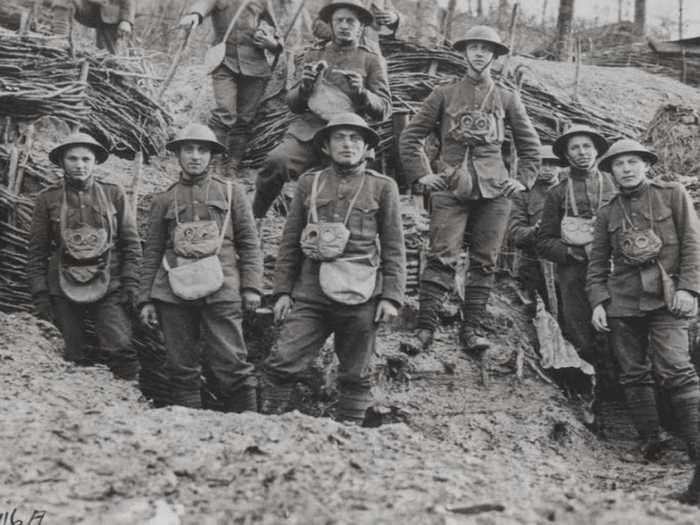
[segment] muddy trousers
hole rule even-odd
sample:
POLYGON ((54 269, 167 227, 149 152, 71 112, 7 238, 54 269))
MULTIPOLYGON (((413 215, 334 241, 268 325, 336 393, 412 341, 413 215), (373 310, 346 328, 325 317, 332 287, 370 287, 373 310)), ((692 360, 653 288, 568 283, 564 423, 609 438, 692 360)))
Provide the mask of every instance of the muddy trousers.
POLYGON ((66 360, 80 363, 86 361, 85 349, 87 345, 86 320, 92 318, 99 350, 105 354, 108 367, 116 377, 129 380, 137 379, 140 367, 136 351, 131 341, 132 331, 131 323, 124 306, 121 302, 121 294, 118 290, 110 293, 97 302, 88 304, 76 303, 61 296, 51 296, 53 316, 65 340, 65 349, 64 356, 66 360))
POLYGON ((338 378, 340 396, 337 408, 337 419, 361 424, 372 401, 369 367, 371 357, 374 353, 377 325, 374 321, 377 301, 373 300, 360 305, 322 304, 297 300, 282 329, 278 341, 264 365, 261 395, 261 408, 264 413, 281 413, 286 409, 295 379, 308 368, 330 334, 334 333, 335 351, 339 361, 338 378))
POLYGON ((314 149, 312 141, 302 141, 290 134, 286 134, 282 142, 268 153, 266 162, 256 179, 256 191, 252 206, 255 219, 263 218, 274 201, 280 194, 285 183, 290 180, 295 180, 303 173, 309 169, 321 165, 321 160, 314 149))
POLYGON ((250 131, 261 100, 268 82, 267 78, 248 77, 234 72, 222 64, 212 74, 212 82, 216 107, 212 111, 209 121, 210 126, 219 140, 226 146, 230 158, 236 167, 243 157, 250 137, 250 131))
POLYGON ((698 377, 689 356, 688 319, 679 319, 663 308, 641 317, 610 318, 609 323, 615 355, 621 369, 620 382, 624 388, 628 405, 633 422, 643 440, 652 439, 659 426, 659 419, 654 391, 655 379, 659 386, 668 391, 678 434, 686 442, 691 457, 696 457, 700 436, 700 392, 698 377))
POLYGON ((241 304, 237 302, 225 302, 209 304, 197 301, 186 304, 172 304, 156 300, 155 304, 167 347, 166 371, 170 388, 170 396, 172 404, 196 408, 201 408, 201 379, 202 361, 207 366, 214 384, 212 389, 221 396, 225 410, 230 412, 257 411, 256 382, 253 365, 247 361, 247 351, 243 336, 241 304))
POLYGON ((475 322, 484 310, 494 283, 497 261, 506 231, 512 201, 504 197, 463 201, 456 198, 449 192, 434 192, 431 197, 430 252, 421 280, 419 327, 435 330, 439 320, 437 313, 444 298, 454 288, 456 271, 460 256, 464 249, 465 234, 469 248, 469 269, 466 277, 464 313, 466 314, 465 322, 475 322))

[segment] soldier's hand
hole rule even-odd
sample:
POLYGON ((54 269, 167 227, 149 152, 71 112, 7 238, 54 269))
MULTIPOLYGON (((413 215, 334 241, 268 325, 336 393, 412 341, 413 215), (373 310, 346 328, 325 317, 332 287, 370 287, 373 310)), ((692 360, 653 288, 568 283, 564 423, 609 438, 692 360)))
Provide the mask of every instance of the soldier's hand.
POLYGON ((187 29, 193 28, 192 29, 196 28, 199 24, 199 17, 196 13, 192 13, 182 17, 179 22, 177 27, 187 29))
POLYGON ((270 51, 274 51, 279 45, 278 41, 273 36, 266 32, 258 30, 254 33, 253 38, 253 43, 258 47, 262 49, 266 49, 270 51))
POLYGON ((610 332, 607 321, 607 314, 605 308, 603 304, 599 304, 593 309, 592 316, 592 324, 596 331, 601 332, 610 332))
POLYGON ((261 297, 259 293, 255 291, 251 290, 243 290, 241 294, 242 296, 242 301, 243 309, 248 312, 253 312, 259 308, 261 304, 261 297))
POLYGON ((381 25, 390 26, 394 25, 398 20, 398 14, 393 11, 374 11, 374 18, 377 23, 381 25))
POLYGON ((379 301, 374 319, 375 323, 387 322, 397 317, 398 315, 398 310, 396 306, 390 301, 385 299, 379 301))
POLYGON ((117 34, 118 38, 124 38, 128 36, 132 33, 132 27, 130 22, 126 21, 121 21, 118 26, 117 30, 117 34))
POLYGON ((525 191, 525 186, 517 180, 512 178, 507 178, 504 182, 501 187, 502 192, 505 197, 509 197, 516 192, 525 191))
POLYGON ((355 71, 345 71, 345 76, 347 79, 351 92, 357 94, 361 93, 364 89, 364 79, 361 74, 355 71))
POLYGON ((422 177, 418 179, 418 183, 422 184, 427 188, 433 191, 443 191, 447 189, 447 180, 443 176, 435 174, 430 174, 422 177))
POLYGON ((309 93, 313 90, 314 85, 318 75, 316 68, 311 64, 307 64, 302 68, 301 81, 301 87, 304 92, 309 93))
POLYGON ((671 307, 671 313, 679 317, 691 317, 697 314, 697 300, 691 293, 685 290, 677 290, 674 295, 671 307))
POLYGON ((151 329, 153 329, 157 327, 159 323, 157 313, 155 306, 151 303, 146 303, 141 309, 140 316, 140 320, 143 325, 151 329))
POLYGON ((274 318, 274 323, 280 323, 284 321, 291 310, 293 305, 293 302, 291 296, 287 294, 282 294, 277 300, 273 308, 274 318))

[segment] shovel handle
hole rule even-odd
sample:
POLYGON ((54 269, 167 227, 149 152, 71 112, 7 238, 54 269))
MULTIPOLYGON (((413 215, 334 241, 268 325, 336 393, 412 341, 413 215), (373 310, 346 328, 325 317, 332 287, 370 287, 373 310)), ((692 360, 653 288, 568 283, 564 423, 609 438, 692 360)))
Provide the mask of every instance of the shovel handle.
POLYGON ((178 66, 183 52, 188 47, 194 28, 194 23, 186 31, 185 39, 183 41, 174 58, 169 70, 158 94, 157 100, 160 101, 172 80, 173 79, 178 66))

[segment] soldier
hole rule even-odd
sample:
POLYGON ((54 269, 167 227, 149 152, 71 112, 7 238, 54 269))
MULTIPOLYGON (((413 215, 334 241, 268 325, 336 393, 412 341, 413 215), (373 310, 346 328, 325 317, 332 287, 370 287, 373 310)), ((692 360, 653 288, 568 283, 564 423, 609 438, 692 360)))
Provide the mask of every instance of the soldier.
POLYGON ((292 122, 282 142, 268 154, 267 162, 257 177, 253 211, 256 218, 262 218, 289 178, 296 178, 305 171, 321 162, 312 144, 312 137, 334 113, 351 112, 380 121, 388 117, 391 111, 391 99, 384 59, 369 47, 359 42, 364 27, 373 23, 373 16, 362 4, 360 0, 332 0, 320 10, 319 17, 332 26, 333 38, 331 42, 315 46, 306 52, 302 64, 297 68, 295 81, 286 98, 291 111, 297 114, 292 122))
POLYGON ((99 350, 106 354, 107 363, 116 377, 129 380, 137 380, 140 366, 131 339, 132 328, 129 316, 136 304, 141 254, 141 247, 134 214, 120 186, 96 180, 93 173, 95 166, 106 161, 109 155, 106 149, 91 136, 83 133, 74 133, 49 153, 49 160, 63 169, 64 181, 39 193, 36 200, 28 248, 28 280, 39 318, 55 321, 62 333, 65 343, 64 358, 79 364, 89 364, 85 353, 86 339, 85 317, 93 317, 99 350))
POLYGON ((544 276, 541 269, 540 260, 535 250, 536 236, 541 224, 541 218, 547 191, 559 182, 559 175, 564 162, 554 154, 551 146, 547 145, 540 148, 542 164, 534 185, 529 191, 516 194, 513 199, 513 205, 509 222, 509 231, 513 244, 521 250, 520 265, 518 269, 518 278, 522 286, 531 293, 537 292, 547 305, 549 298, 544 276))
POLYGON ((536 243, 537 253, 557 264, 557 274, 560 288, 566 292, 562 294, 562 315, 565 332, 584 360, 594 363, 596 354, 596 338, 591 322, 591 310, 585 291, 585 284, 588 254, 593 237, 593 223, 598 210, 612 198, 616 191, 613 181, 607 173, 601 173, 596 167, 597 158, 607 150, 608 145, 604 137, 588 126, 576 125, 558 137, 553 146, 554 153, 562 160, 569 164, 569 175, 547 193, 536 243))
MULTIPOLYGON (((377 54, 381 54, 381 50, 379 46, 379 36, 395 36, 397 30, 400 22, 400 17, 391 0, 376 0, 369 3, 369 8, 374 18, 374 22, 370 25, 366 26, 360 40, 361 43, 370 46, 377 54)), ((321 18, 317 18, 314 22, 312 27, 313 35, 320 40, 326 42, 332 40, 333 34, 330 25, 322 20, 321 18)))
MULTIPOLYGON (((250 136, 250 128, 272 72, 272 65, 284 47, 274 18, 266 0, 250 0, 226 40, 226 55, 222 64, 212 72, 212 81, 216 106, 208 122, 220 141, 226 145, 228 156, 228 166, 236 171, 244 155, 250 136)), ((178 26, 187 28, 199 26, 207 16, 211 16, 217 43, 223 39, 234 16, 244 0, 198 0, 191 6, 189 14, 182 17, 178 26)))
POLYGON ((371 401, 369 363, 374 350, 377 324, 393 319, 402 303, 405 287, 405 252, 399 207, 398 188, 393 180, 367 168, 364 160, 367 150, 378 143, 378 137, 360 116, 349 113, 336 116, 314 136, 314 145, 331 160, 330 167, 305 174, 299 181, 281 241, 275 274, 275 321, 286 320, 277 344, 264 364, 261 410, 266 413, 281 413, 286 407, 296 376, 305 370, 330 334, 335 333, 335 350, 340 362, 338 376, 340 395, 337 410, 337 419, 361 424, 371 401))
POLYGON ((473 350, 486 349, 490 344, 480 329, 479 318, 485 310, 494 281, 497 258, 506 231, 511 204, 508 198, 513 192, 524 189, 523 185, 508 176, 501 152, 506 123, 510 126, 517 151, 519 176, 524 181, 534 180, 539 166, 539 140, 517 92, 496 85, 489 74, 494 58, 509 53, 494 29, 477 25, 458 37, 453 46, 466 57, 468 68, 465 78, 436 87, 402 133, 400 141, 401 161, 410 183, 418 182, 431 191, 431 231, 430 252, 425 270, 421 278, 419 319, 416 337, 404 342, 404 347, 414 353, 429 348, 439 320, 438 316, 441 306, 454 284, 456 267, 462 254, 465 231, 470 231, 469 267, 463 310, 462 338, 467 348, 473 350), (439 163, 445 168, 434 174, 423 151, 424 140, 434 130, 440 138, 441 148, 439 163))
POLYGON ((633 140, 621 140, 612 145, 599 162, 599 168, 613 175, 620 193, 598 211, 586 282, 588 297, 593 308, 592 324, 599 332, 611 334, 614 353, 621 370, 619 380, 624 389, 630 415, 643 443, 639 452, 648 460, 657 455, 660 447, 659 420, 655 398, 655 376, 660 388, 668 392, 679 435, 683 438, 693 459, 698 457, 700 413, 700 392, 696 371, 690 359, 688 329, 690 321, 697 313, 697 297, 700 292, 700 225, 690 197, 681 184, 647 179, 646 175, 658 156, 633 140))
POLYGON ((144 254, 144 269, 140 288, 141 320, 147 327, 162 327, 167 349, 166 371, 170 385, 173 404, 196 408, 201 407, 201 361, 209 368, 226 412, 257 411, 256 386, 253 365, 249 363, 242 331, 242 310, 253 311, 260 305, 262 273, 262 261, 255 224, 246 195, 237 184, 214 176, 209 169, 212 155, 225 152, 225 148, 208 127, 197 123, 184 127, 166 147, 177 155, 182 171, 178 182, 154 197, 144 254), (203 353, 200 358, 200 341, 203 353))
POLYGON ((80 24, 96 29, 96 44, 99 49, 105 49, 111 53, 115 54, 120 39, 127 38, 132 34, 135 20, 135 2, 131 0, 53 0, 52 11, 53 16, 52 26, 55 33, 68 34, 70 26, 69 18, 72 10, 76 19, 80 24))

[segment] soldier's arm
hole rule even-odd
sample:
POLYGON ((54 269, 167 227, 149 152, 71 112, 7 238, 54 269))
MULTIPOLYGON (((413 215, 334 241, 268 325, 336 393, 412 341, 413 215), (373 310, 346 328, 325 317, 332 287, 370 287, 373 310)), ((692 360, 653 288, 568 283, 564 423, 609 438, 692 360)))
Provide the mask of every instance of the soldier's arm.
POLYGON ((150 297, 151 289, 165 252, 168 232, 164 218, 167 206, 166 200, 162 194, 154 197, 149 218, 148 229, 143 255, 142 270, 139 291, 139 304, 143 304, 150 301, 150 297))
POLYGON ((386 186, 382 194, 380 210, 379 238, 381 247, 381 269, 383 280, 382 298, 392 301, 398 306, 403 305, 406 282, 406 262, 405 247, 400 209, 400 202, 398 188, 394 181, 390 181, 386 186))
POLYGON ((510 102, 507 106, 506 111, 506 116, 512 131, 512 134, 518 158, 518 169, 517 178, 528 188, 532 187, 537 177, 540 167, 540 142, 539 137, 529 117, 518 93, 511 93, 510 102))
POLYGON ((289 108, 293 113, 304 113, 308 108, 307 104, 310 94, 305 92, 302 88, 301 81, 301 75, 305 64, 313 63, 317 57, 309 52, 305 52, 303 59, 296 67, 291 81, 288 88, 286 100, 289 108))
POLYGON ((686 290, 696 295, 700 295, 700 224, 691 199, 687 192, 682 186, 678 185, 673 189, 672 198, 672 205, 673 215, 679 237, 678 241, 680 245, 680 255, 678 289, 686 290))
POLYGON ((263 268, 262 255, 256 226, 249 200, 238 184, 234 184, 231 206, 232 210, 233 227, 236 252, 239 257, 238 265, 240 277, 240 286, 241 290, 247 289, 262 293, 262 280, 263 268))
POLYGON ((136 7, 136 2, 133 0, 119 0, 119 20, 129 22, 133 28, 135 23, 136 7))
POLYGON ((50 220, 48 208, 44 194, 40 194, 36 199, 30 231, 28 246, 28 256, 27 275, 30 291, 33 297, 48 292, 48 270, 51 244, 50 233, 50 220))
POLYGON ((559 187, 555 187, 547 193, 542 215, 541 223, 536 238, 536 245, 537 253, 545 258, 558 263, 566 263, 568 259, 567 252, 567 246, 561 241, 561 227, 560 196, 559 187))
MULTIPOLYGON (((396 36, 395 35, 400 23, 400 14, 398 10, 396 10, 391 0, 387 0, 384 4, 384 8, 383 11, 387 11, 396 15, 396 20, 391 24, 385 25, 392 30, 392 36, 396 36)), ((380 25, 375 21, 374 28, 378 30, 380 25)))
POLYGON ((604 208, 599 211, 595 224, 594 237, 591 247, 586 278, 586 290, 591 307, 593 308, 609 300, 610 296, 607 284, 610 274, 610 265, 611 249, 610 238, 608 233, 609 213, 609 208, 604 208))
POLYGON ((367 65, 368 69, 365 81, 365 89, 360 91, 356 101, 359 105, 360 111, 372 119, 378 121, 386 120, 391 114, 392 104, 387 72, 386 63, 383 57, 372 54, 371 59, 367 61, 367 65))
POLYGON ((399 144, 401 161, 405 174, 410 185, 422 177, 432 173, 429 161, 424 149, 425 139, 439 124, 443 109, 443 93, 439 90, 434 90, 424 102, 419 110, 404 129, 401 135, 399 144))
POLYGON ((521 248, 530 248, 534 247, 536 238, 536 230, 534 226, 529 224, 529 220, 527 212, 527 194, 521 191, 512 198, 513 204, 509 220, 509 233, 511 240, 516 247, 521 248))
POLYGON ((117 246, 122 256, 122 264, 120 276, 124 289, 138 290, 141 266, 142 254, 141 244, 137 226, 136 216, 135 212, 129 204, 127 200, 124 192, 120 187, 116 187, 114 191, 116 192, 115 202, 117 210, 118 230, 117 246))
POLYGON ((307 222, 305 202, 307 196, 303 176, 298 182, 286 221, 278 251, 275 269, 274 284, 274 295, 291 294, 294 284, 300 273, 304 256, 300 246, 301 233, 307 222))

